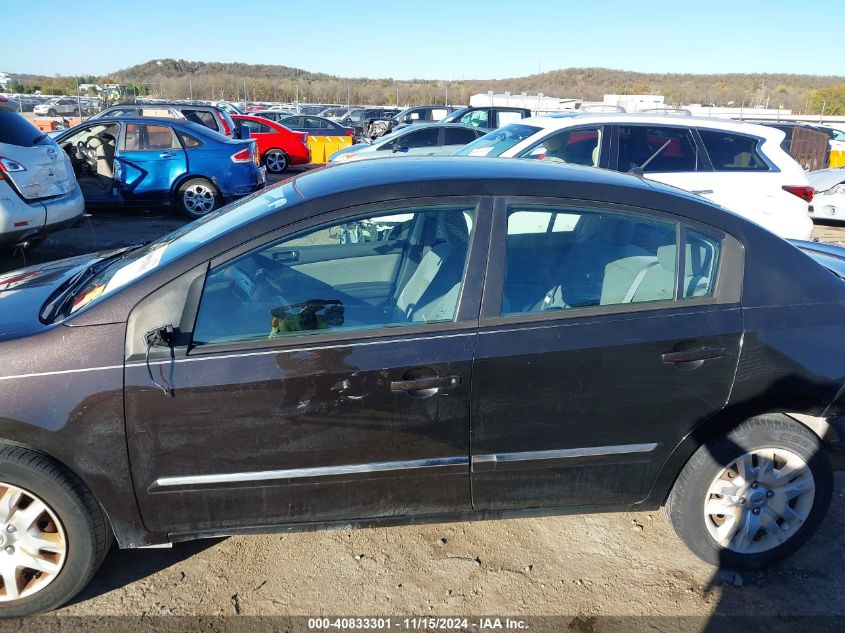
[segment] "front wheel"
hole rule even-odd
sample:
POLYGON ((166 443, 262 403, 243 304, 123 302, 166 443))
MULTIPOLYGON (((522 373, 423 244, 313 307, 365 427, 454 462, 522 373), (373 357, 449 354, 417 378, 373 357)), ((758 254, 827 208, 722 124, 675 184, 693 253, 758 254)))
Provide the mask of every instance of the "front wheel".
POLYGON ((216 187, 206 179, 200 178, 193 178, 182 184, 178 191, 177 200, 180 208, 184 214, 191 218, 195 219, 206 215, 220 206, 221 202, 221 197, 216 187))
POLYGON ((667 501, 665 513, 678 536, 700 559, 721 568, 740 570, 761 568, 786 557, 800 548, 815 533, 826 513, 832 497, 833 475, 830 463, 817 436, 804 426, 783 415, 766 415, 748 420, 726 435, 707 443, 698 450, 683 469, 667 501))
POLYGON ((55 117, 57 113, 56 110, 51 108, 47 113, 49 117, 55 117))
POLYGON ((111 541, 111 535, 102 511, 94 498, 82 483, 45 455, 14 446, 1 446, 0 451, 0 617, 23 617, 55 609, 74 597, 89 581, 103 560, 111 541))
POLYGON ((266 152, 264 159, 265 165, 270 172, 276 174, 280 174, 287 170, 289 166, 289 159, 286 153, 281 150, 273 149, 266 152))

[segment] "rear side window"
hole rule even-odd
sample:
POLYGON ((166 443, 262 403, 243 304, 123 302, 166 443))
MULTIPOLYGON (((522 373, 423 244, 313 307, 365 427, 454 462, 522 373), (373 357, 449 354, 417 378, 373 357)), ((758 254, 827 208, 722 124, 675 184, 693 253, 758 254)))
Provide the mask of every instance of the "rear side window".
POLYGON ((46 136, 19 114, 15 112, 0 110, 0 143, 26 147, 31 147, 46 139, 46 136))
POLYGON ((771 170, 758 151, 759 140, 753 137, 714 130, 699 130, 699 133, 714 169, 718 171, 768 171, 771 170))
POLYGON ((218 127, 216 119, 212 113, 207 111, 182 109, 182 114, 190 121, 201 124, 210 129, 217 131, 218 127))
POLYGON ((516 122, 523 118, 523 114, 521 112, 507 111, 497 111, 496 114, 496 126, 499 127, 516 122))
POLYGON ((686 229, 686 259, 684 267, 684 275, 683 294, 684 298, 712 297, 715 293, 718 267, 721 251, 721 241, 717 238, 692 229, 686 229))
POLYGON ((619 152, 618 167, 619 171, 626 172, 639 168, 645 173, 691 172, 702 169, 696 145, 689 130, 684 128, 641 126, 624 126, 619 128, 619 152))
POLYGON ((195 148, 201 146, 202 142, 197 138, 186 133, 181 131, 177 131, 177 133, 182 142, 183 146, 187 149, 195 148))
POLYGON ((506 239, 506 269, 501 310, 503 315, 565 310, 595 306, 604 306, 674 300, 675 296, 677 227, 675 223, 626 213, 588 211, 542 207, 515 207, 509 212, 506 239))

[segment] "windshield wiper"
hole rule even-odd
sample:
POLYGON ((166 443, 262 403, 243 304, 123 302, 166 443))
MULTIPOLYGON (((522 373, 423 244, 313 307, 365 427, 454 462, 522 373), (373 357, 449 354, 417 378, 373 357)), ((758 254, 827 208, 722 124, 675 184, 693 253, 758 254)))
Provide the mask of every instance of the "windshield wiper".
POLYGON ((71 299, 75 296, 75 292, 97 274, 101 272, 114 263, 122 259, 135 250, 146 245, 140 244, 119 251, 110 256, 103 258, 84 268, 75 274, 63 285, 64 289, 44 305, 41 312, 41 317, 44 322, 53 322, 64 310, 71 299))

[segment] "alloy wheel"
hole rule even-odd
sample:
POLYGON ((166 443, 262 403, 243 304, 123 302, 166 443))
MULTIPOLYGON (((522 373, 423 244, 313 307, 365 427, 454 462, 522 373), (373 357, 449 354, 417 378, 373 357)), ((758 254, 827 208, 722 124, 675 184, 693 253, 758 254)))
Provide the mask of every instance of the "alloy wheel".
POLYGON ((762 448, 744 454, 723 469, 710 485, 704 504, 704 518, 709 534, 720 546, 741 554, 756 554, 773 549, 789 540, 805 523, 813 507, 815 496, 815 482, 810 467, 803 458, 788 450, 777 448, 762 448))
POLYGON ((193 215, 205 215, 214 209, 215 203, 215 197, 214 193, 209 186, 199 183, 197 183, 185 189, 183 193, 183 203, 186 210, 193 215))
POLYGON ((286 170, 288 161, 286 156, 283 152, 273 151, 267 154, 265 158, 265 163, 269 171, 276 173, 280 173, 286 170))
POLYGON ((55 514, 44 502, 31 492, 10 484, 0 482, 0 584, 0 602, 7 602, 27 597, 42 590, 54 580, 62 570, 67 555, 67 542, 63 527, 55 514))

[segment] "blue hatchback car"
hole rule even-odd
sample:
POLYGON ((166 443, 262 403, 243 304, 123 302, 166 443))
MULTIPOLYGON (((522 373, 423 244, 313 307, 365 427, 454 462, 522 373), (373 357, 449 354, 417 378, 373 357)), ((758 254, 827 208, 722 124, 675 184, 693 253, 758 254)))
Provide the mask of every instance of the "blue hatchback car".
POLYGON ((202 216, 229 201, 261 189, 266 183, 264 169, 260 166, 254 140, 233 140, 198 124, 174 119, 145 117, 118 117, 86 122, 57 136, 56 141, 70 157, 87 205, 106 205, 134 203, 153 204, 176 204, 184 213, 193 218, 202 216))

